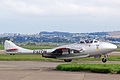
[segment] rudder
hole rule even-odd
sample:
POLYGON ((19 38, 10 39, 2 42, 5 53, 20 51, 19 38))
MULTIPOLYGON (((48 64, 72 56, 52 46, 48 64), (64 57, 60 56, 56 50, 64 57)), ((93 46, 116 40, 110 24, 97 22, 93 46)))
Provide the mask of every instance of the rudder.
POLYGON ((5 53, 10 52, 17 52, 18 48, 19 47, 12 42, 8 40, 5 40, 4 47, 4 49, 5 53))

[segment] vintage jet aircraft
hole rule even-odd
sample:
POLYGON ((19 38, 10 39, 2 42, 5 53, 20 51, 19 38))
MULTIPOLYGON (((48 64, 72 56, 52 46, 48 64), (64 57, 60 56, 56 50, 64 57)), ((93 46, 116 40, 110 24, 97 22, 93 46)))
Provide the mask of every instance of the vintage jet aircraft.
POLYGON ((117 46, 113 44, 106 42, 101 42, 97 40, 93 39, 95 40, 87 40, 81 41, 78 43, 71 44, 67 45, 60 46, 52 49, 48 49, 36 50, 32 50, 23 48, 16 45, 12 42, 10 40, 6 40, 4 44, 4 49, 6 54, 41 54, 43 57, 48 58, 53 58, 62 59, 66 62, 70 62, 73 60, 71 59, 77 58, 92 57, 92 56, 96 58, 98 58, 102 56, 100 55, 104 55, 104 58, 102 58, 102 62, 106 62, 107 60, 106 61, 107 55, 107 53, 109 53, 115 50, 116 48, 117 50, 117 46))

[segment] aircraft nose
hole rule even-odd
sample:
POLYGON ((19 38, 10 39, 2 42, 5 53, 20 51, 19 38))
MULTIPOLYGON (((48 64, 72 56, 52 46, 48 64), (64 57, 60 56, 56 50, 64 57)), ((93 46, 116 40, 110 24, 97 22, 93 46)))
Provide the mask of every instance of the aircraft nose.
POLYGON ((117 46, 113 44, 111 44, 111 49, 116 50, 117 48, 117 46))
POLYGON ((106 46, 106 48, 112 50, 116 50, 117 48, 117 46, 113 44, 109 43, 107 43, 106 46))

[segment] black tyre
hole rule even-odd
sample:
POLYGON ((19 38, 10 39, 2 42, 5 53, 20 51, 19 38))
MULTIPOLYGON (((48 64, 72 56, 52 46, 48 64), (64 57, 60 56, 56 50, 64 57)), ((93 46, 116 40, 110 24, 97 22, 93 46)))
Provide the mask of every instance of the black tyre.
POLYGON ((65 62, 71 62, 73 60, 71 59, 64 59, 65 62))
POLYGON ((106 58, 102 58, 102 62, 106 63, 105 62, 108 60, 106 58))

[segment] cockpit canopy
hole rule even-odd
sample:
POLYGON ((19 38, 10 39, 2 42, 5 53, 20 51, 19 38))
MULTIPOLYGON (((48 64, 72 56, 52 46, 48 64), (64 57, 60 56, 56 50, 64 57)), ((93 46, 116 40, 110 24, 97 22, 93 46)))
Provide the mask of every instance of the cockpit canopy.
POLYGON ((82 40, 81 39, 80 44, 84 44, 95 43, 99 43, 99 41, 94 39, 92 40, 82 40))

